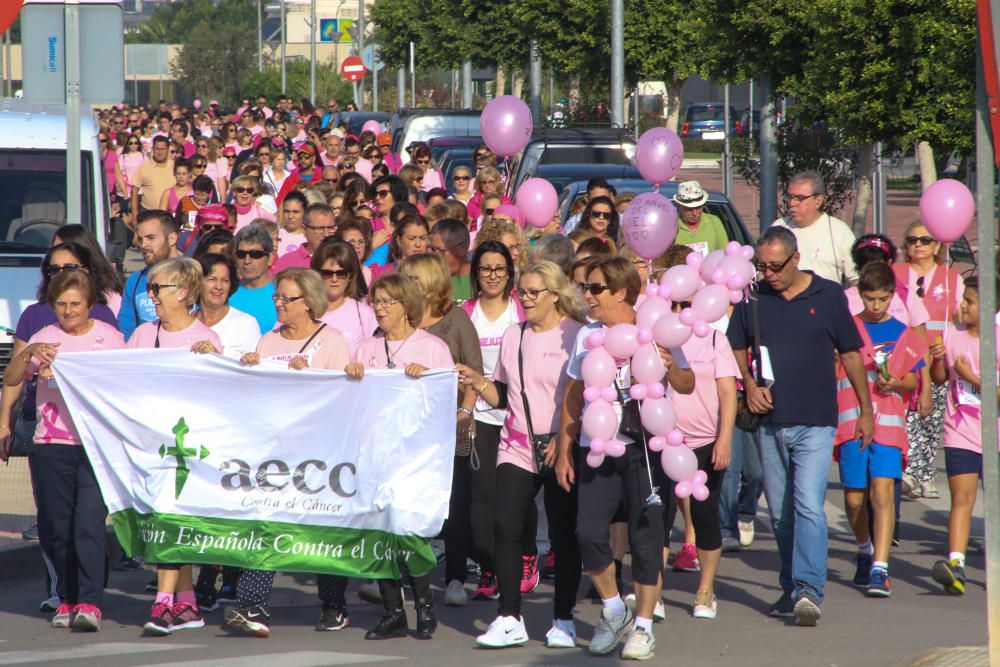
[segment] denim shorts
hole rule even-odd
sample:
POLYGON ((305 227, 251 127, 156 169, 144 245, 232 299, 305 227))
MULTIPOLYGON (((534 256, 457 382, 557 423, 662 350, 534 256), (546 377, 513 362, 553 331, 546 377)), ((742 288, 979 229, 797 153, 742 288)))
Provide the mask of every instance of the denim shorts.
POLYGON ((948 477, 966 474, 976 474, 982 477, 982 454, 969 450, 950 447, 944 447, 946 472, 948 477))
POLYGON ((839 450, 839 464, 842 487, 854 489, 867 489, 870 484, 870 480, 874 478, 885 478, 900 479, 902 475, 902 451, 898 448, 879 444, 874 442, 862 451, 860 447, 860 440, 849 440, 841 444, 839 450))

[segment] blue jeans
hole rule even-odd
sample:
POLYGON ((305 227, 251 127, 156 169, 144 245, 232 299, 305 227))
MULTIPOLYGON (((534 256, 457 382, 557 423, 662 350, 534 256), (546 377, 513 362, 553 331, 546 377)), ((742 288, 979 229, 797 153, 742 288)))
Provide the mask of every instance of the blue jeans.
POLYGON ((723 478, 720 496, 720 520, 723 537, 738 538, 738 521, 751 521, 756 517, 758 510, 758 501, 763 489, 761 465, 755 435, 739 429, 734 429, 731 462, 723 478))
POLYGON ((828 531, 824 505, 835 432, 835 427, 788 425, 763 425, 758 432, 765 493, 781 562, 779 581, 783 590, 797 599, 804 590, 810 590, 822 602, 827 573, 828 531))

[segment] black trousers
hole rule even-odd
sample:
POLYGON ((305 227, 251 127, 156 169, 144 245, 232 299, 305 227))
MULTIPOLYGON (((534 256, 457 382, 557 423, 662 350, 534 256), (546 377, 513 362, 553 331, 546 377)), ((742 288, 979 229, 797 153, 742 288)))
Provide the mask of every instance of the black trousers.
MULTIPOLYGON (((656 585, 662 572, 663 522, 661 505, 646 505, 646 499, 652 494, 642 445, 633 443, 626 446, 626 453, 620 457, 606 457, 601 466, 594 469, 582 461, 578 466, 579 491, 577 527, 577 536, 583 567, 587 572, 602 571, 614 562, 610 543, 610 525, 620 504, 624 503, 632 561, 633 579, 637 584, 656 585)), ((650 454, 651 464, 657 466, 655 458, 650 454)))
POLYGON ((520 590, 523 554, 534 554, 536 550, 537 514, 534 501, 539 489, 543 489, 551 546, 555 554, 555 578, 554 619, 571 620, 581 577, 581 563, 575 528, 577 524, 577 501, 576 484, 569 493, 560 488, 552 474, 542 477, 510 463, 503 463, 497 469, 497 511, 494 523, 496 546, 496 572, 500 596, 499 615, 520 617, 522 597, 520 590))
MULTIPOLYGON (((396 579, 380 579, 378 583, 385 610, 390 611, 403 609, 402 580, 396 579)), ((424 575, 419 577, 407 576, 415 602, 415 606, 432 605, 433 600, 429 577, 424 575)))
POLYGON ((471 477, 468 457, 454 457, 453 466, 453 479, 449 507, 449 516, 443 527, 442 536, 445 542, 445 583, 455 580, 464 583, 467 576, 466 564, 469 553, 471 524, 470 513, 470 484, 471 477))
POLYGON ((82 446, 53 444, 36 444, 33 455, 34 478, 37 484, 38 516, 43 549, 55 569, 57 593, 61 601, 69 604, 86 603, 101 607, 103 603, 103 589, 105 584, 107 549, 105 523, 107 512, 94 472, 82 446))
MULTIPOLYGON (((696 536, 695 544, 698 549, 709 551, 722 548, 720 512, 720 497, 725 470, 716 471, 711 461, 715 443, 694 449, 698 464, 698 469, 707 473, 706 485, 709 490, 709 497, 704 501, 698 501, 692 496, 690 502, 692 521, 696 536)), ((677 511, 677 499, 674 493, 675 483, 663 471, 657 460, 653 463, 654 481, 661 489, 660 496, 664 503, 664 546, 669 546, 670 533, 674 523, 677 511)))
POLYGON ((501 427, 476 421, 475 455, 469 457, 471 497, 470 512, 471 557, 479 564, 483 572, 493 572, 495 568, 494 563, 494 519, 496 504, 497 482, 497 467, 496 463, 501 427))

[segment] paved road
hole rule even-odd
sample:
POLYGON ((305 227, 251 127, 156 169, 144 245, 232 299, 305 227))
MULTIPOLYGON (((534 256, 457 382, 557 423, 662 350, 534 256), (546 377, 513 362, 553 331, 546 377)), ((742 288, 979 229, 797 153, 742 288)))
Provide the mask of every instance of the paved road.
MULTIPOLYGON (((903 546, 892 555, 893 597, 888 600, 867 600, 852 586, 854 545, 840 509, 840 492, 832 476, 826 511, 831 522, 830 579, 823 618, 818 628, 799 628, 764 615, 767 605, 777 597, 775 546, 762 521, 758 521, 758 539, 750 550, 725 557, 718 582, 719 616, 715 621, 693 620, 689 611, 698 575, 668 573, 667 620, 654 628, 658 643, 656 664, 751 667, 759 665, 880 667, 905 664, 932 647, 985 645, 986 635, 983 556, 973 550, 969 557, 970 591, 962 598, 946 597, 928 577, 928 568, 945 548, 946 501, 904 501, 903 546)), ((442 625, 432 642, 409 639, 367 642, 363 632, 377 621, 379 608, 358 600, 352 589, 349 597, 352 626, 338 633, 317 633, 311 628, 318 614, 313 578, 307 575, 278 576, 275 589, 272 636, 265 640, 230 635, 219 627, 220 612, 209 613, 207 627, 164 638, 142 638, 139 630, 152 600, 142 590, 150 572, 113 573, 107 597, 105 627, 99 634, 82 635, 49 628, 36 607, 41 598, 39 582, 22 580, 0 590, 0 665, 31 664, 67 664, 70 659, 106 666, 173 664, 252 667, 298 667, 404 661, 408 664, 433 665, 589 664, 594 660, 583 650, 548 651, 541 643, 549 624, 551 588, 547 582, 527 598, 524 613, 532 640, 526 647, 501 651, 476 650, 473 641, 495 614, 494 603, 473 601, 465 608, 438 607, 442 625)), ((582 638, 590 638, 599 607, 585 601, 577 605, 578 629, 582 638)), ((982 511, 977 507, 974 535, 982 535, 982 511)), ((433 579, 440 586, 441 571, 433 579)))

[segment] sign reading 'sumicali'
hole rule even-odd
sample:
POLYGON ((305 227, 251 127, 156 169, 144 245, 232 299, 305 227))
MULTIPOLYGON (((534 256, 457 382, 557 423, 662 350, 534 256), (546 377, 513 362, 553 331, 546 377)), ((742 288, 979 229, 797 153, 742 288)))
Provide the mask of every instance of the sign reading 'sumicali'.
POLYGON ((217 355, 197 355, 184 350, 122 350, 58 355, 53 370, 94 469, 124 551, 155 563, 209 563, 249 568, 383 578, 400 576, 400 566, 418 576, 436 565, 428 540, 438 533, 447 514, 454 454, 456 375, 450 370, 430 371, 417 381, 398 371, 373 371, 357 382, 340 373, 269 366, 247 367, 217 355))

